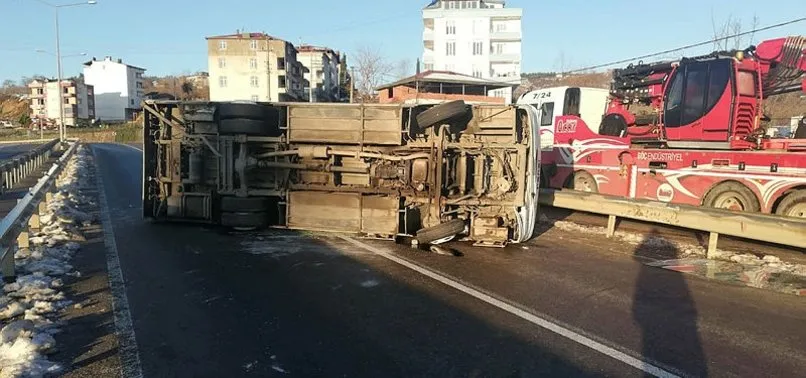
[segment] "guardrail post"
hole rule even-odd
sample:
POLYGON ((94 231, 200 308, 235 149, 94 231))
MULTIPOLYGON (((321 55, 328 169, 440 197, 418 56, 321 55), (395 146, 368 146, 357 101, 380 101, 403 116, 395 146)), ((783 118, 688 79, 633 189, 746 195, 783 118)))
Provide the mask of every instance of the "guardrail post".
POLYGON ((2 261, 0 261, 0 273, 2 273, 3 279, 6 283, 13 283, 16 279, 15 267, 14 258, 14 247, 5 247, 0 250, 2 261))
POLYGON ((706 254, 706 258, 708 259, 712 259, 716 256, 718 240, 719 234, 715 232, 710 232, 709 239, 708 248, 706 254))
POLYGON ((607 236, 608 238, 612 238, 615 234, 616 224, 617 226, 618 217, 614 215, 609 215, 608 219, 607 232, 607 236))

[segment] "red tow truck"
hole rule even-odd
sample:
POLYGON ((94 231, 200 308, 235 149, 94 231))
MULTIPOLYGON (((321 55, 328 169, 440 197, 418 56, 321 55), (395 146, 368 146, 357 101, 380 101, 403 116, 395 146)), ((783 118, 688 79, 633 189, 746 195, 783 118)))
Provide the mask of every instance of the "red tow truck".
POLYGON ((801 91, 806 92, 806 37, 797 36, 768 40, 742 51, 722 52, 671 62, 632 65, 614 71, 609 96, 603 97, 598 89, 565 87, 534 91, 521 96, 519 104, 531 103, 540 110, 541 138, 550 138, 554 143, 542 143, 542 187, 567 188, 622 197, 806 218, 806 119, 791 139, 773 139, 767 136, 762 125, 768 117, 762 110, 763 102, 772 96, 801 91), (592 124, 591 109, 601 111, 601 123, 595 128, 592 124))

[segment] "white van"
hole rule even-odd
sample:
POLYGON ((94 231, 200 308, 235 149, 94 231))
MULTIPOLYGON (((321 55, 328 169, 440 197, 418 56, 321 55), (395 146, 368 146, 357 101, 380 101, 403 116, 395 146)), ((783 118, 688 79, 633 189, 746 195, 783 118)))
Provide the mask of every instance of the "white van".
POLYGON ((539 112, 540 137, 541 149, 549 149, 554 145, 555 117, 565 115, 575 115, 581 118, 594 133, 598 132, 599 125, 606 111, 609 93, 607 89, 584 87, 574 87, 565 86, 540 89, 525 93, 518 99, 517 104, 534 106, 539 112))

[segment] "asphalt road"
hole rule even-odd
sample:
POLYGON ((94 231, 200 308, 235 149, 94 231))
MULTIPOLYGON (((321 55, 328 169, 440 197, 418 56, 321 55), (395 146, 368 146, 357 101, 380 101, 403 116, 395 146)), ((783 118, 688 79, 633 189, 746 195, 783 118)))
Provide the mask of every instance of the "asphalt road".
POLYGON ((277 231, 237 235, 205 227, 145 223, 140 220, 140 153, 130 146, 97 145, 93 146, 105 192, 126 289, 142 371, 145 377, 168 376, 532 377, 537 376, 644 376, 644 368, 661 374, 731 376, 798 376, 806 367, 806 302, 803 298, 712 281, 643 265, 645 250, 655 246, 628 247, 607 240, 555 232, 544 233, 531 244, 500 249, 477 249, 457 243, 463 257, 440 256, 381 241, 354 241, 330 235, 277 231), (402 259, 468 289, 464 293, 380 255, 379 251, 402 259), (475 290, 493 299, 486 302, 467 294, 475 290), (624 362, 638 360, 637 369, 624 362))
POLYGON ((27 152, 40 145, 36 143, 29 143, 27 144, 0 144, 0 161, 8 159, 20 154, 27 152))

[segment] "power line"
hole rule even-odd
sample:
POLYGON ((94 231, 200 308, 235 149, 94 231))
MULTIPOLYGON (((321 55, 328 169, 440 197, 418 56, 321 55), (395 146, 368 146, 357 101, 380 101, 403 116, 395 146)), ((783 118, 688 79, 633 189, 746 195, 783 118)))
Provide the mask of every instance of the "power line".
POLYGON ((591 66, 569 71, 563 72, 565 74, 588 71, 631 62, 637 60, 663 55, 706 45, 725 40, 772 29, 800 22, 806 21, 806 17, 799 18, 771 25, 756 29, 718 38, 714 38, 709 40, 691 44, 675 48, 653 53, 607 63, 591 66))

